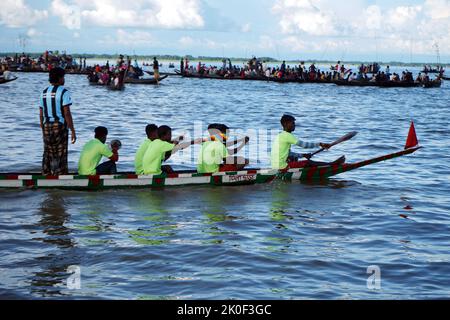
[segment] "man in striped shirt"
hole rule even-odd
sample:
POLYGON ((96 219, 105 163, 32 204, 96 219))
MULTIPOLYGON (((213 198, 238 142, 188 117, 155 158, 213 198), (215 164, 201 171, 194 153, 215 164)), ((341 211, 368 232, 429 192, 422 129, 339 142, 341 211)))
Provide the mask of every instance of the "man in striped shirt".
MULTIPOLYGON (((316 166, 327 165, 331 163, 310 161, 309 159, 310 155, 306 154, 297 154, 290 151, 291 144, 307 149, 318 148, 330 149, 330 144, 324 143, 317 143, 305 142, 298 139, 292 134, 296 126, 294 117, 289 115, 282 115, 281 122, 284 131, 277 135, 272 145, 271 158, 272 169, 285 170, 292 168, 299 168, 307 166, 316 166), (298 159, 304 157, 309 160, 300 161, 298 159)), ((345 162, 345 157, 341 157, 331 164, 336 164, 345 162)))
POLYGON ((64 88, 65 80, 65 73, 63 69, 59 68, 53 68, 49 74, 49 81, 51 85, 45 89, 41 95, 40 104, 40 125, 43 132, 44 149, 42 165, 42 171, 43 175, 62 175, 68 173, 68 128, 71 132, 71 141, 73 145, 76 141, 76 135, 72 119, 70 108, 72 102, 70 94, 68 90, 64 88))

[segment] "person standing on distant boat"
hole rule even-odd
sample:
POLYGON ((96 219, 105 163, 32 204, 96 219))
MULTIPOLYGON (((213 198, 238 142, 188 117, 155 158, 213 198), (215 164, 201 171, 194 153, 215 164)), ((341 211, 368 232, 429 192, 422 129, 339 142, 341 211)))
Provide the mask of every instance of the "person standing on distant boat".
POLYGON ((61 68, 53 68, 49 74, 49 81, 51 85, 45 89, 41 95, 40 104, 40 124, 43 134, 44 150, 42 164, 42 175, 63 175, 68 173, 68 128, 71 132, 71 141, 73 145, 76 141, 76 135, 71 113, 70 109, 72 102, 70 92, 64 88, 65 80, 65 71, 61 68))
POLYGON ((159 85, 159 75, 160 77, 159 70, 159 63, 156 57, 155 56, 153 62, 154 78, 155 78, 158 85, 159 85))
MULTIPOLYGON (((284 131, 277 135, 272 145, 271 160, 272 169, 283 170, 287 170, 290 168, 299 168, 309 166, 315 166, 328 165, 331 163, 317 162, 309 160, 309 154, 298 154, 290 151, 291 145, 295 145, 307 149, 317 148, 320 147, 328 150, 332 145, 325 143, 317 143, 305 142, 298 139, 291 133, 295 131, 296 126, 295 121, 296 121, 295 117, 288 115, 283 115, 280 121, 284 131), (300 161, 298 159, 304 157, 308 159, 308 160, 300 161)), ((340 164, 345 162, 345 157, 341 157, 330 164, 340 164)))
POLYGON ((95 138, 86 143, 82 149, 78 165, 78 175, 90 175, 113 174, 117 173, 116 163, 119 159, 118 149, 119 150, 122 144, 117 140, 111 141, 111 151, 105 143, 107 138, 108 132, 107 128, 100 126, 95 129, 95 138), (99 163, 103 156, 110 160, 99 165, 99 163))
POLYGON ((286 72, 286 63, 284 60, 281 65, 280 71, 281 73, 281 78, 283 78, 286 72))
POLYGON ((145 129, 147 137, 141 144, 135 155, 135 174, 140 175, 144 174, 143 163, 143 159, 148 147, 151 143, 153 141, 159 138, 158 135, 158 126, 154 124, 148 124, 145 129))
POLYGON ((181 74, 184 74, 184 62, 183 58, 181 58, 180 63, 180 70, 181 74))

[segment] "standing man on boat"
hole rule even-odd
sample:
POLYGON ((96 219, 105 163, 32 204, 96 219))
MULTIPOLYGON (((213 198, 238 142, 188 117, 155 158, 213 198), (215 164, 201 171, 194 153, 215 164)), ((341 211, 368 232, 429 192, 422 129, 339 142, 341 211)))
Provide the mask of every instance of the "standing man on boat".
MULTIPOLYGON (((311 161, 309 159, 310 155, 306 154, 298 154, 290 152, 291 145, 295 145, 306 149, 319 148, 329 149, 331 144, 323 143, 317 143, 305 142, 298 139, 291 133, 295 131, 296 126, 295 121, 296 121, 295 117, 288 115, 283 115, 280 122, 283 128, 283 130, 275 139, 272 145, 271 160, 272 169, 282 170, 286 170, 290 168, 299 168, 309 166, 314 166, 329 165, 329 163, 311 161), (300 161, 298 159, 304 157, 309 160, 300 161)), ((340 164, 345 162, 345 157, 343 156, 330 164, 340 164)))
POLYGON ((116 163, 119 159, 118 149, 119 150, 122 144, 117 140, 111 141, 111 151, 105 143, 107 138, 108 132, 107 128, 100 126, 95 129, 95 138, 86 143, 83 148, 80 157, 78 165, 78 175, 90 175, 113 174, 117 173, 116 163), (103 156, 110 160, 99 165, 99 163, 103 156))
POLYGON ((159 85, 159 76, 160 78, 159 69, 159 63, 156 57, 154 57, 153 63, 154 77, 158 85, 159 85))
POLYGON ((71 132, 71 141, 73 145, 76 141, 76 135, 71 113, 70 108, 72 104, 71 96, 68 90, 64 88, 65 80, 65 71, 61 68, 53 68, 49 74, 49 81, 51 85, 45 89, 41 95, 40 104, 40 124, 43 134, 44 150, 42 164, 42 175, 63 175, 68 173, 68 128, 71 132))
POLYGON ((184 73, 184 62, 183 58, 181 58, 180 63, 180 71, 183 76, 184 73))

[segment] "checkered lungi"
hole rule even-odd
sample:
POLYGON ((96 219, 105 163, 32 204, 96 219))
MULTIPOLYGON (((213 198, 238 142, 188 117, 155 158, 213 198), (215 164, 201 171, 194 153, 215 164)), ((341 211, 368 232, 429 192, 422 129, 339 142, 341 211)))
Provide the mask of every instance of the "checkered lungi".
POLYGON ((68 174, 68 130, 66 126, 58 122, 51 122, 47 123, 44 123, 43 132, 44 150, 42 164, 42 171, 43 175, 59 175, 68 174))

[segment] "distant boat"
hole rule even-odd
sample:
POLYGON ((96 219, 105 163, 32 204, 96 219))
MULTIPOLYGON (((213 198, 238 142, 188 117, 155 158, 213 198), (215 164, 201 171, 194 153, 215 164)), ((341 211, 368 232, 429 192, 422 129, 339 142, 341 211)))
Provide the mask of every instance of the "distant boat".
MULTIPOLYGON (((124 83, 129 84, 145 84, 150 85, 157 84, 157 82, 155 78, 145 79, 140 79, 126 78, 124 81, 124 83)), ((159 82, 160 82, 168 77, 168 75, 166 75, 164 76, 159 78, 158 81, 159 82)))
POLYGON ((10 79, 5 79, 1 77, 0 78, 0 84, 2 84, 14 81, 18 78, 17 77, 10 79))
POLYGON ((170 63, 169 66, 169 68, 175 68, 175 67, 174 63, 170 63))
POLYGON ((440 73, 444 72, 444 69, 438 68, 440 69, 435 68, 427 69, 429 68, 425 69, 425 68, 420 72, 425 73, 440 73))
POLYGON ((442 81, 438 80, 435 80, 431 81, 423 83, 423 87, 426 88, 436 88, 441 87, 441 85, 442 81))

